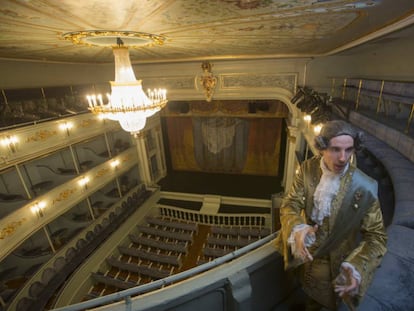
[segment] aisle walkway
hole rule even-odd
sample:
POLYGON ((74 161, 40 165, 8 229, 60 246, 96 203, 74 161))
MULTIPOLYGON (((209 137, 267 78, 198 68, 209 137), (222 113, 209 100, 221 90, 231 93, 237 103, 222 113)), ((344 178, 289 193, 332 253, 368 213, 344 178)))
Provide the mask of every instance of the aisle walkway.
POLYGON ((188 270, 196 266, 197 266, 197 262, 198 256, 202 255, 203 246, 206 240, 207 240, 207 236, 210 231, 210 226, 206 225, 198 225, 198 232, 194 237, 193 243, 192 244, 189 248, 187 256, 183 259, 183 263, 181 269, 177 272, 181 272, 187 270, 188 270))

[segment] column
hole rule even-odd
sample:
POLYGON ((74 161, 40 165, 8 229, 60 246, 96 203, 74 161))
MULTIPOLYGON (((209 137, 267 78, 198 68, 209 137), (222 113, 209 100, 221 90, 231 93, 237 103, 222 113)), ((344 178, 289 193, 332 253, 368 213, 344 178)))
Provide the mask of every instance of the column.
POLYGON ((288 135, 285 160, 284 177, 282 183, 286 192, 289 190, 293 182, 293 178, 295 173, 297 163, 296 152, 297 145, 298 141, 297 136, 299 133, 298 127, 288 126, 288 131, 287 135, 288 135))
POLYGON ((165 159, 165 152, 163 142, 163 138, 161 128, 160 126, 157 126, 155 130, 156 135, 157 161, 158 167, 161 173, 159 177, 162 178, 166 176, 167 174, 166 164, 165 159))
POLYGON ((153 185, 152 184, 152 179, 151 175, 150 166, 147 155, 145 141, 145 133, 146 132, 142 131, 135 135, 137 150, 138 159, 140 176, 142 182, 147 186, 153 185))

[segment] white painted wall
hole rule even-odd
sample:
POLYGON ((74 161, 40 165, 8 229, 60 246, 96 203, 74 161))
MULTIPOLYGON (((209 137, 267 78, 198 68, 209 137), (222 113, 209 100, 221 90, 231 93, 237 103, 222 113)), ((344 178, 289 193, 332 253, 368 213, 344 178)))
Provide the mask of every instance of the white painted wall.
MULTIPOLYGON (((0 60, 0 89, 21 88, 59 86, 84 84, 105 83, 109 85, 109 81, 114 79, 114 64, 70 64, 24 61, 20 61, 0 60)), ((267 73, 271 74, 284 73, 298 73, 298 83, 302 85, 305 74, 305 65, 308 59, 279 59, 277 60, 251 60, 243 61, 237 60, 215 61, 209 62, 213 65, 212 72, 216 75, 225 73, 228 74, 238 74, 242 73, 251 74, 258 73, 262 74, 267 73)), ((192 62, 184 63, 180 62, 177 63, 139 64, 137 63, 133 64, 135 74, 137 79, 142 79, 145 88, 145 78, 169 77, 174 78, 183 76, 188 77, 195 77, 203 73, 201 66, 201 62, 192 62)))
POLYGON ((70 64, 23 61, 18 61, 0 60, 0 89, 26 88, 54 86, 61 86, 85 84, 114 80, 114 69, 113 64, 109 65, 83 64, 70 64))
POLYGON ((414 81, 414 40, 413 35, 401 37, 397 34, 390 38, 380 39, 365 44, 365 45, 348 50, 334 56, 329 56, 316 58, 309 62, 307 69, 307 85, 322 91, 330 91, 331 82, 330 77, 344 77, 365 78, 389 80, 404 81, 414 81))

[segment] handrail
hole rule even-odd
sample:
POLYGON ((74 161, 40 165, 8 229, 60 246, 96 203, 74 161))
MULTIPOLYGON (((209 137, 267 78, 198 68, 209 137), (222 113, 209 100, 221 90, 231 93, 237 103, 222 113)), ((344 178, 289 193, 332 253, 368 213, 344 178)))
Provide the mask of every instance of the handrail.
MULTIPOLYGON (((378 115, 381 111, 381 107, 383 107, 385 117, 389 117, 389 115, 390 103, 393 102, 399 107, 399 105, 403 104, 407 106, 406 113, 409 114, 405 116, 407 119, 406 124, 404 129, 399 129, 406 134, 408 134, 410 130, 411 124, 414 118, 414 91, 407 91, 414 89, 414 81, 383 80, 367 78, 347 78, 343 78, 342 94, 341 100, 350 100, 356 103, 354 109, 357 112, 360 108, 362 94, 369 97, 377 99, 376 107, 373 107, 376 115, 378 115), (348 98, 346 95, 346 91, 349 87, 355 90, 354 93, 357 91, 356 98, 348 98), (374 82, 374 87, 371 83, 367 86, 364 85, 369 82, 373 82, 374 82), (348 80, 352 80, 354 82, 348 83, 348 80), (358 87, 356 87, 356 81, 358 81, 358 87), (403 87, 403 92, 399 89, 403 87), (386 103, 388 103, 388 108, 387 107, 386 103)), ((335 97, 336 90, 334 85, 331 90, 331 97, 335 97)), ((398 127, 392 126, 397 129, 399 128, 400 123, 399 119, 396 119, 397 122, 391 122, 391 124, 396 123, 398 127)), ((337 78, 332 78, 332 84, 334 84, 337 78)))
POLYGON ((167 277, 162 279, 158 280, 132 288, 124 290, 101 297, 63 307, 50 310, 57 311, 72 311, 83 310, 103 305, 117 301, 125 300, 125 305, 130 305, 131 297, 164 287, 164 286, 172 284, 194 276, 200 273, 204 272, 241 256, 253 250, 254 249, 264 245, 276 237, 277 232, 264 238, 254 242, 244 247, 234 251, 228 254, 201 265, 193 268, 167 277))

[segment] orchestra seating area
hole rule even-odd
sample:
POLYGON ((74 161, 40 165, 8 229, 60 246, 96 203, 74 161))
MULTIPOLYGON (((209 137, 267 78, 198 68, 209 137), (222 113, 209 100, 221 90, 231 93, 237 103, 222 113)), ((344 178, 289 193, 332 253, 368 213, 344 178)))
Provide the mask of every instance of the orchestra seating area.
MULTIPOLYGON (((270 234, 270 229, 258 226, 247 226, 209 225, 162 215, 160 208, 157 216, 146 216, 144 222, 137 225, 135 233, 128 236, 128 242, 117 247, 117 252, 106 258, 104 267, 90 275, 95 282, 88 294, 83 298, 86 300, 98 297, 154 281, 194 267, 215 259, 247 245, 270 234)), ((168 200, 162 199, 158 201, 165 204, 168 200)), ((164 206, 162 212, 167 213, 164 206)))

